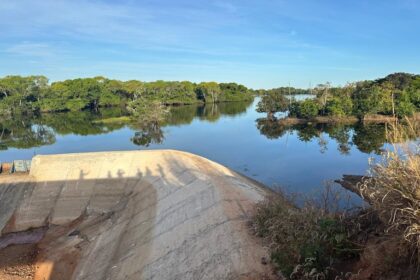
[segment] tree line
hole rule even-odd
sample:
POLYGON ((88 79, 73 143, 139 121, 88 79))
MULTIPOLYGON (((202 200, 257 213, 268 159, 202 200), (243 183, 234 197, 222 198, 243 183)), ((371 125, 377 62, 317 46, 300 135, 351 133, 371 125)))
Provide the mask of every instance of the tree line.
POLYGON ((263 96, 267 94, 272 95, 302 95, 313 94, 313 90, 311 89, 293 88, 295 87, 281 87, 265 90, 267 89, 260 89, 255 91, 256 95, 263 96))
POLYGON ((0 115, 7 115, 26 114, 38 112, 49 112, 78 111, 86 109, 96 110, 102 107, 122 106, 133 109, 139 106, 144 106, 150 102, 165 105, 175 105, 201 103, 213 103, 248 100, 253 100, 254 92, 242 85, 234 83, 220 83, 212 82, 194 83, 187 81, 164 81, 144 82, 135 80, 125 81, 114 80, 101 77, 72 79, 50 83, 46 76, 7 76, 0 79, 0 115))
POLYGON ((330 83, 320 84, 312 90, 315 98, 299 101, 287 99, 284 95, 270 92, 265 93, 262 97, 257 107, 257 111, 268 113, 268 118, 272 119, 275 113, 281 111, 289 111, 289 116, 308 119, 320 116, 342 117, 351 116, 356 116, 363 119, 366 115, 379 115, 399 117, 410 116, 416 112, 420 111, 420 75, 409 74, 405 73, 394 73, 383 78, 371 81, 362 81, 348 84, 342 87, 332 87, 330 83))

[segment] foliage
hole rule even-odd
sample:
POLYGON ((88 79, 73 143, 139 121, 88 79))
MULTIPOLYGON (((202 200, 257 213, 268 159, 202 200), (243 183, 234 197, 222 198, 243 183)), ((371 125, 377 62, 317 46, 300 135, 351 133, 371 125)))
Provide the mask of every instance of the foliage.
POLYGON ((340 199, 340 194, 328 186, 323 197, 325 200, 321 203, 312 199, 306 199, 301 208, 296 206, 292 198, 287 198, 283 193, 261 203, 257 206, 256 213, 253 218, 253 228, 257 236, 262 237, 270 247, 272 264, 289 279, 334 279, 338 275, 333 266, 343 260, 356 258, 358 247, 350 239, 353 234, 352 228, 345 217, 337 214, 337 208, 330 207, 340 199))
POLYGON ((197 92, 198 99, 203 101, 207 103, 214 103, 219 101, 221 90, 220 87, 217 83, 213 82, 203 82, 198 85, 197 92))
POLYGON ((309 89, 305 89, 290 87, 278 87, 280 88, 275 88, 267 90, 261 89, 257 90, 256 93, 257 95, 262 96, 266 94, 285 95, 305 95, 312 94, 312 91, 309 89))
POLYGON ((253 93, 249 89, 242 85, 234 83, 220 83, 219 86, 221 91, 219 99, 220 102, 242 101, 246 101, 253 100, 253 93))
MULTIPOLYGON (((395 116, 401 118, 405 116, 411 116, 415 112, 420 110, 420 76, 403 73, 395 73, 384 78, 373 81, 363 81, 355 83, 350 83, 342 87, 331 87, 330 83, 321 84, 314 88, 313 92, 316 94, 316 99, 298 101, 294 101, 289 111, 290 116, 309 119, 318 116, 343 117, 353 115, 363 119, 365 115, 377 115, 395 116)), ((271 107, 277 109, 277 111, 285 111, 288 109, 281 106, 282 100, 271 99, 279 104, 271 104, 271 107)), ((264 96, 269 95, 270 91, 258 91, 258 94, 264 96)))
POLYGON ((169 112, 167 107, 159 101, 150 101, 139 99, 132 101, 128 104, 127 108, 129 112, 136 121, 141 122, 147 123, 152 122, 158 123, 164 120, 167 113, 169 112))
POLYGON ((290 110, 290 116, 301 118, 310 119, 316 117, 319 113, 320 108, 319 104, 317 100, 311 99, 307 99, 299 102, 295 101, 293 102, 291 107, 290 110))
POLYGON ((326 106, 326 114, 332 116, 337 116, 341 117, 351 115, 353 111, 353 103, 350 97, 345 95, 341 96, 334 96, 329 100, 327 101, 326 106))
POLYGON ((257 112, 263 113, 267 113, 267 118, 269 119, 273 119, 275 118, 274 114, 277 112, 282 111, 286 111, 288 108, 288 99, 283 95, 279 94, 275 92, 268 92, 261 97, 261 99, 257 105, 257 112))
POLYGON ((36 106, 34 104, 48 92, 48 79, 43 76, 30 76, 26 77, 14 76, 7 76, 0 79, 0 115, 9 115, 26 113, 24 114, 32 113, 36 110, 36 106))
POLYGON ((27 77, 13 76, 0 77, 0 115, 7 116, 40 112, 79 111, 85 109, 97 110, 101 107, 124 106, 140 98, 145 102, 158 101, 166 105, 194 104, 202 102, 211 103, 249 100, 253 100, 253 92, 242 85, 231 83, 222 83, 210 82, 197 84, 186 81, 179 82, 175 81, 166 81, 144 82, 132 80, 126 82, 108 79, 103 77, 83 78, 55 82, 50 85, 47 78, 43 76, 31 76, 27 77))

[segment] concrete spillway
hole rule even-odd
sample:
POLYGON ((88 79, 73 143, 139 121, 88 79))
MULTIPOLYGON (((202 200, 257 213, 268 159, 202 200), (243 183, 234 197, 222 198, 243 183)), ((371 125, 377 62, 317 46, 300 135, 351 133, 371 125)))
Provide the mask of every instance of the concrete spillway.
POLYGON ((250 233, 246 223, 256 203, 267 195, 267 191, 256 183, 218 164, 198 156, 178 151, 152 151, 110 152, 41 156, 33 157, 30 175, 12 175, 0 177, 0 248, 18 243, 33 242, 37 244, 37 252, 34 279, 260 279, 270 277, 270 269, 260 261, 268 254, 250 233))

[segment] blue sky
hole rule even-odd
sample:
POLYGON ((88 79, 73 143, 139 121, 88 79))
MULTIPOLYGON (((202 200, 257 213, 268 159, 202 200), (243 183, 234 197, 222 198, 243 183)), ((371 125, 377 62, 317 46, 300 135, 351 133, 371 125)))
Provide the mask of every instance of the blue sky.
POLYGON ((0 76, 15 74, 23 75, 42 74, 54 80, 101 75, 115 79, 164 80, 219 81, 235 81, 254 88, 268 88, 290 84, 294 86, 304 87, 327 81, 340 86, 350 81, 379 78, 393 72, 402 72, 420 73, 420 0, 358 0, 348 1, 326 0, 253 0, 206 0, 99 1, 65 0, 0 0, 0 76))

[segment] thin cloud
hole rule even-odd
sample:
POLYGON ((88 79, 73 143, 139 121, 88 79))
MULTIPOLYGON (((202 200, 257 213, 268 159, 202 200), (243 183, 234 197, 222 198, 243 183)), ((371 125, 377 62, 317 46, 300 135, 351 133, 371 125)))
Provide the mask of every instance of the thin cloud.
POLYGON ((48 44, 41 43, 37 43, 23 42, 24 43, 17 44, 10 47, 5 50, 8 53, 15 55, 25 56, 38 57, 50 57, 54 55, 53 51, 48 44))

